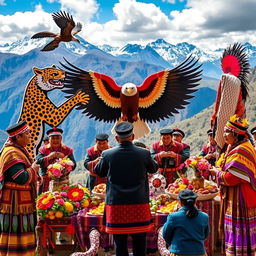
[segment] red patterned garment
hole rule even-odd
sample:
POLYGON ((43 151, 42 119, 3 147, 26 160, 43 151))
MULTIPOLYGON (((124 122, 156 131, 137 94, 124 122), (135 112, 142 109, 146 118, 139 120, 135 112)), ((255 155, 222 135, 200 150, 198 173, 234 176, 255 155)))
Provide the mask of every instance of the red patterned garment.
POLYGON ((162 142, 158 140, 158 142, 153 143, 151 153, 157 163, 158 163, 159 167, 158 172, 162 174, 166 177, 167 183, 167 185, 174 182, 174 180, 179 177, 176 173, 176 171, 180 170, 180 166, 190 155, 189 147, 185 144, 174 141, 169 145, 168 146, 164 146, 162 142), (169 151, 173 151, 177 154, 175 159, 174 160, 175 164, 175 168, 164 168, 163 163, 162 165, 162 160, 159 153, 165 151, 165 152, 169 151))
POLYGON ((107 233, 114 234, 124 234, 139 233, 146 232, 150 231, 153 227, 151 220, 151 216, 149 204, 145 202, 145 204, 118 205, 106 205, 105 212, 106 216, 106 220, 105 227, 107 233))

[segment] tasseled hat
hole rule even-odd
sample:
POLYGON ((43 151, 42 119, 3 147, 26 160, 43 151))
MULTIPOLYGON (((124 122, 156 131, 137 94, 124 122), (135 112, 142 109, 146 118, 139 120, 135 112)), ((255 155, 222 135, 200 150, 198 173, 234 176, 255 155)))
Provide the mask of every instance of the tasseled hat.
POLYGON ((229 130, 237 134, 241 134, 242 135, 246 134, 247 130, 248 126, 249 128, 249 124, 247 120, 247 119, 236 116, 238 115, 234 115, 230 117, 230 118, 227 122, 224 128, 224 129, 229 130))

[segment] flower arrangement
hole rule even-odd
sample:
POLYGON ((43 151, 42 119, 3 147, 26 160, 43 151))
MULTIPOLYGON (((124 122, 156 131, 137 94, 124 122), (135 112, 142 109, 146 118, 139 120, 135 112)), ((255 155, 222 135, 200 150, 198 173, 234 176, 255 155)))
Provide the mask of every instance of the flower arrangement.
POLYGON ((54 180, 61 178, 61 177, 66 175, 70 172, 72 171, 74 164, 68 157, 63 157, 65 158, 60 159, 62 158, 58 159, 55 163, 49 165, 47 169, 48 176, 54 180))
POLYGON ((79 185, 69 185, 71 186, 66 185, 62 186, 59 191, 51 192, 45 192, 38 196, 36 203, 37 213, 39 217, 52 219, 65 217, 66 216, 71 215, 81 209, 89 207, 90 201, 90 196, 91 198, 90 192, 87 188, 82 186, 78 184, 79 185))
POLYGON ((199 177, 200 176, 201 176, 206 179, 209 179, 210 173, 210 171, 209 171, 212 166, 211 165, 206 159, 201 156, 193 156, 191 157, 185 161, 185 163, 187 167, 191 167, 195 172, 195 176, 199 177))

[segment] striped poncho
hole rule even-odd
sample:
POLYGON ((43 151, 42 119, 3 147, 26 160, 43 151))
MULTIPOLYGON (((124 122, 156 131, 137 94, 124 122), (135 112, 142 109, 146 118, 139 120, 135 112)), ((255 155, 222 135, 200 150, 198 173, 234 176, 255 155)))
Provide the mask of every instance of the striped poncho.
POLYGON ((217 173, 217 179, 222 191, 221 196, 221 204, 220 233, 224 234, 224 249, 227 256, 256 256, 256 232, 255 234, 256 225, 256 154, 255 150, 250 142, 246 140, 231 148, 226 155, 222 168, 222 170, 217 173))

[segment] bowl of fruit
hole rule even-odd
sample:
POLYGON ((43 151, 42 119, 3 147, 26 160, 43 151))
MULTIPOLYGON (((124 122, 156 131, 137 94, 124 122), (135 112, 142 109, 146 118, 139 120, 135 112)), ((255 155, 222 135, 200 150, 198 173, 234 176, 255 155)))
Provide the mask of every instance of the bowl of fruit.
POLYGON ((190 181, 186 178, 179 178, 173 183, 169 184, 165 191, 166 191, 166 193, 170 195, 170 197, 174 199, 178 199, 178 195, 181 190, 186 189, 190 189, 194 191, 198 195, 197 200, 208 200, 212 199, 218 195, 219 191, 218 187, 217 189, 217 184, 211 181, 205 180, 204 179, 202 184, 201 182, 200 185, 196 181, 198 180, 194 179, 190 181))
POLYGON ((165 190, 166 193, 173 199, 178 199, 178 195, 181 190, 186 189, 192 189, 193 191, 193 186, 191 185, 189 181, 186 177, 184 177, 176 179, 174 183, 169 184, 165 190))
POLYGON ((105 198, 106 192, 106 184, 102 183, 97 185, 93 188, 92 193, 92 194, 101 198, 105 198))
POLYGON ((205 180, 204 183, 204 187, 198 188, 197 189, 195 188, 192 190, 198 194, 198 196, 197 200, 208 200, 212 199, 218 195, 219 193, 219 189, 217 188, 217 184, 211 181, 205 180))

